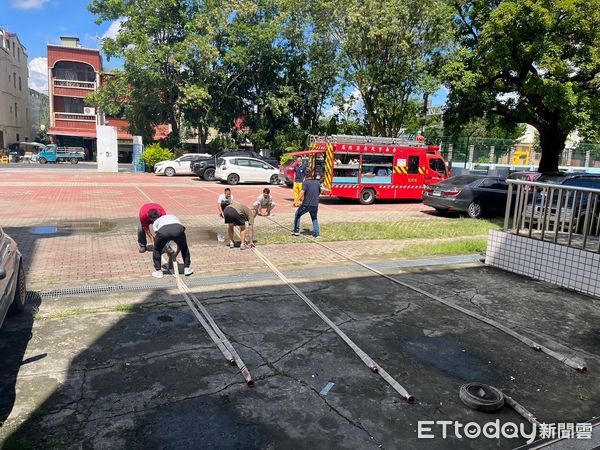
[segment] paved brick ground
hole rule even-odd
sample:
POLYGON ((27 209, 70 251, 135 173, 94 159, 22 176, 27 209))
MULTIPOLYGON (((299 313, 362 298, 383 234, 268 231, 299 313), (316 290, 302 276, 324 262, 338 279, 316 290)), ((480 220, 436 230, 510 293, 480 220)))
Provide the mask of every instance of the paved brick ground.
MULTIPOLYGON (((186 225, 192 254, 193 265, 198 273, 216 273, 261 271, 265 270, 252 253, 229 248, 217 242, 217 234, 226 234, 226 227, 216 213, 216 198, 225 186, 219 183, 200 181, 194 177, 159 177, 149 174, 118 173, 114 174, 101 174, 85 170, 32 170, 0 169, 0 209, 2 213, 1 227, 16 239, 25 259, 30 288, 38 289, 119 280, 147 278, 152 268, 149 254, 138 254, 135 239, 136 218, 140 205, 149 201, 161 203, 167 211, 178 215, 186 225), (57 232, 49 235, 38 234, 37 226, 57 226, 57 232)), ((336 199, 324 199, 320 209, 320 222, 324 225, 331 222, 396 220, 410 218, 428 221, 439 220, 435 215, 426 214, 431 210, 420 203, 410 202, 387 202, 366 206, 336 199)), ((301 265, 329 265, 343 260, 324 249, 299 238, 299 243, 261 247, 278 266, 287 267, 301 265)), ((406 243, 386 241, 332 242, 332 247, 354 256, 373 258, 402 249, 406 243)), ((272 193, 278 205, 275 210, 277 222, 291 226, 294 211, 292 190, 283 186, 272 186, 272 193)), ((263 189, 262 185, 232 186, 235 200, 250 205, 263 189)), ((256 235, 260 244, 261 229, 278 226, 265 218, 257 218, 256 235)), ((307 215, 302 222, 308 226, 310 222, 307 215)))

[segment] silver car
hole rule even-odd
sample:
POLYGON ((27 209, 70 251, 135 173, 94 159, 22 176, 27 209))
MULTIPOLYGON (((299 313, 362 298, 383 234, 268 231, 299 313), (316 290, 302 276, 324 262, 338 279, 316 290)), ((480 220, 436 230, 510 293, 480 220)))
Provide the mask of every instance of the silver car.
POLYGON ((17 313, 23 311, 25 305, 26 289, 26 285, 25 274, 22 260, 22 256, 18 249, 15 241, 0 228, 0 326, 1 326, 7 313, 17 313))

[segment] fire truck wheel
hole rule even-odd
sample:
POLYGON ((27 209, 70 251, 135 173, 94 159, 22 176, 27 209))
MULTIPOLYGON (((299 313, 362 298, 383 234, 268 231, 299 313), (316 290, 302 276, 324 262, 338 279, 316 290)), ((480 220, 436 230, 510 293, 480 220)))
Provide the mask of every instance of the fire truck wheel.
POLYGON ((39 158, 38 162, 41 164, 46 164, 47 160, 43 157, 42 157, 40 158, 39 158))
POLYGON ((374 202, 375 198, 375 191, 372 189, 365 189, 361 191, 360 198, 359 200, 361 204, 366 205, 372 204, 374 202))
POLYGON ((474 201, 469 204, 467 211, 469 217, 474 218, 480 218, 482 215, 482 208, 481 204, 477 201, 474 201))

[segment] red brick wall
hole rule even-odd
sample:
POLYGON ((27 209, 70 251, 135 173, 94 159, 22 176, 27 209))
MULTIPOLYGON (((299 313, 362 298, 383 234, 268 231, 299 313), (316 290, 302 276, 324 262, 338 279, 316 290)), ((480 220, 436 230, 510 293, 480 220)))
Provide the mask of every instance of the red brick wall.
POLYGON ((57 61, 72 61, 85 63, 91 65, 97 73, 102 70, 102 64, 100 54, 98 50, 76 48, 48 46, 48 67, 53 68, 57 61))
POLYGON ((85 89, 68 88, 60 87, 54 87, 54 95, 56 96, 77 97, 82 98, 94 92, 93 90, 85 89))

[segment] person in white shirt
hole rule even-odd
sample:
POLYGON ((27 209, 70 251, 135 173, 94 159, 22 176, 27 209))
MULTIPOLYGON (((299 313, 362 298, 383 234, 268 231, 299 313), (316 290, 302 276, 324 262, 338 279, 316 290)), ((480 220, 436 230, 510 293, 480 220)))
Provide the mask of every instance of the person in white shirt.
POLYGON ((231 189, 229 188, 225 188, 224 193, 219 195, 217 202, 218 207, 219 211, 220 217, 224 217, 224 210, 225 208, 233 203, 234 199, 233 195, 231 193, 231 189))
POLYGON ((256 218, 257 215, 262 216, 271 216, 271 211, 275 208, 276 204, 272 199, 269 188, 264 188, 262 193, 253 204, 253 213, 256 218))
POLYGON ((177 245, 184 261, 184 275, 189 276, 194 272, 191 266, 190 252, 188 247, 185 232, 185 228, 180 221, 175 215, 169 214, 162 215, 156 210, 149 211, 149 218, 152 222, 152 227, 155 234, 155 243, 153 253, 153 262, 155 271, 151 275, 156 278, 163 278, 163 273, 161 267, 161 258, 164 247, 170 241, 174 241, 177 245))

